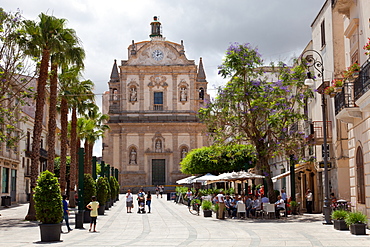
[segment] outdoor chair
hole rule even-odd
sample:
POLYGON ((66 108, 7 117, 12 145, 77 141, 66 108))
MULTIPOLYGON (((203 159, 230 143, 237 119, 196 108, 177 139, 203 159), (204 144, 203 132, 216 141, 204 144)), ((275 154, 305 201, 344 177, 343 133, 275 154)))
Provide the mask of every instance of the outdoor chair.
POLYGON ((244 213, 244 217, 246 217, 246 211, 245 204, 243 204, 239 203, 238 205, 237 203, 237 217, 240 218, 241 218, 240 214, 243 213, 244 213))
POLYGON ((275 205, 273 204, 264 204, 264 213, 266 213, 267 217, 270 218, 271 218, 271 214, 275 219, 275 205))

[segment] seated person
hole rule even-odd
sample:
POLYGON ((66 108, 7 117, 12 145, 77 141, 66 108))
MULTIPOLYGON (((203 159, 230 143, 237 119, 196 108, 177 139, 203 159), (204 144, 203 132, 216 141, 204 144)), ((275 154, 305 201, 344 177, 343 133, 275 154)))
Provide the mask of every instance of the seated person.
POLYGON ((256 211, 261 210, 261 203, 257 196, 254 196, 252 206, 250 210, 250 213, 253 214, 251 215, 255 217, 256 215, 256 211))
POLYGON ((269 203, 269 198, 265 196, 261 198, 261 202, 264 203, 269 203))
POLYGON ((285 203, 281 196, 279 194, 278 199, 275 203, 275 212, 276 218, 280 218, 280 210, 285 210, 285 203))
POLYGON ((250 195, 249 194, 245 201, 246 211, 246 217, 249 217, 249 214, 252 207, 253 199, 252 201, 252 196, 250 195))
POLYGON ((225 202, 224 200, 226 210, 228 213, 228 217, 232 217, 232 211, 233 209, 232 204, 232 200, 230 196, 230 195, 227 194, 226 197, 225 202))

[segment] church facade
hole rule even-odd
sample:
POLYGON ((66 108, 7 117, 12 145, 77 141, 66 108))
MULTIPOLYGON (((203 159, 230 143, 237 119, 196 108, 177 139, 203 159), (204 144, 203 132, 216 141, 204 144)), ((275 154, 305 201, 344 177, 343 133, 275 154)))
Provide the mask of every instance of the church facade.
POLYGON ((187 176, 180 172, 180 162, 190 150, 208 145, 208 139, 205 134, 205 126, 198 120, 197 111, 210 99, 207 90, 207 83, 201 57, 198 67, 194 60, 186 59, 183 40, 180 44, 164 40, 161 33, 161 24, 155 16, 151 26, 150 41, 134 42, 128 47, 128 59, 120 62, 114 61, 109 83, 109 91, 103 95, 103 112, 111 117, 108 123, 110 129, 103 139, 103 160, 111 166, 119 169, 119 182, 124 187, 167 185, 175 184, 177 180, 187 176))

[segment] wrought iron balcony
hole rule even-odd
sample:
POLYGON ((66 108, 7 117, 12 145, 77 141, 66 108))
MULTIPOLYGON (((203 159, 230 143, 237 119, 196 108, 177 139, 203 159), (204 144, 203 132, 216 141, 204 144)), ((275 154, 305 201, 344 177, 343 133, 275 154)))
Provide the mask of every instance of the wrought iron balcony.
POLYGON ((360 71, 359 76, 354 82, 354 99, 357 100, 368 91, 369 91, 370 87, 370 61, 368 60, 367 62, 362 65, 360 71))
MULTIPOLYGON (((320 145, 324 143, 324 133, 323 135, 324 122, 322 121, 313 121, 312 124, 313 124, 314 136, 314 141, 315 145, 320 145)), ((327 121, 326 123, 327 143, 331 143, 332 141, 332 123, 331 121, 327 121)))
POLYGON ((336 116, 342 109, 347 108, 355 107, 354 92, 354 84, 350 82, 351 83, 344 83, 344 85, 342 91, 337 93, 334 99, 335 105, 335 112, 336 116))

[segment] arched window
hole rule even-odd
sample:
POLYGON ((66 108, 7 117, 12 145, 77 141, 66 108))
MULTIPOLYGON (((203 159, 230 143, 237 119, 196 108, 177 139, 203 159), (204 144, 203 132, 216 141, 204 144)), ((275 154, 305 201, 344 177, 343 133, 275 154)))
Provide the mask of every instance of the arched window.
POLYGON ((204 100, 204 89, 203 88, 199 88, 199 100, 204 100))
POLYGON ((357 180, 356 178, 357 184, 357 197, 358 203, 365 204, 365 191, 364 168, 363 155, 362 148, 360 147, 358 147, 356 154, 356 172, 357 180))

